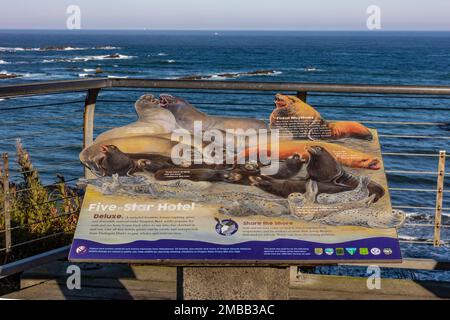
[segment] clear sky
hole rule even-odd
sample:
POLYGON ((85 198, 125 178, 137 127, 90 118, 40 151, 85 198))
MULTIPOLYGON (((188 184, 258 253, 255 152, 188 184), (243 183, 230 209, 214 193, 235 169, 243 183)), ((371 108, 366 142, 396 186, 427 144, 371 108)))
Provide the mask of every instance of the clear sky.
POLYGON ((450 30, 450 0, 280 0, 0 0, 0 29, 65 29, 67 16, 66 10, 69 5, 78 5, 81 9, 81 25, 83 29, 166 29, 251 30, 366 30, 367 8, 370 4, 381 7, 382 30, 450 30))

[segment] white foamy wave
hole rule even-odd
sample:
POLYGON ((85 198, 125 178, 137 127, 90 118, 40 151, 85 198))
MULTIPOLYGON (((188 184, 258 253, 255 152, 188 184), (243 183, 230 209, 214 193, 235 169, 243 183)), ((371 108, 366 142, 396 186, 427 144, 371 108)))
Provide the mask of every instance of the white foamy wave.
POLYGON ((79 76, 77 77, 84 78, 91 76, 87 73, 81 73, 77 75, 79 76))
POLYGON ((127 76, 119 76, 109 75, 106 77, 110 78, 123 79, 125 79, 129 77, 127 76))
POLYGON ((83 47, 63 46, 49 46, 47 47, 36 47, 32 48, 20 47, 0 47, 0 52, 13 52, 34 51, 73 51, 94 50, 116 50, 121 49, 120 47, 110 46, 87 47, 83 47))
POLYGON ((174 63, 177 61, 173 60, 166 60, 167 63, 172 64, 170 63, 174 63))
POLYGON ((97 69, 92 69, 86 68, 82 70, 85 72, 95 72, 96 70, 97 69))
POLYGON ((158 53, 157 56, 166 56, 169 54, 162 52, 160 53, 158 53))
POLYGON ((11 63, 4 61, 6 60, 1 60, 0 58, 0 64, 9 64, 11 63))
POLYGON ((101 46, 97 47, 93 47, 92 49, 99 50, 117 50, 122 49, 121 47, 109 46, 101 46))
POLYGON ((428 242, 432 243, 433 241, 430 239, 425 238, 417 237, 406 235, 399 235, 398 238, 400 241, 413 242, 422 242, 426 243, 428 242))
POLYGON ((91 61, 112 60, 126 60, 135 58, 135 56, 131 56, 119 54, 110 54, 112 55, 108 55, 82 56, 78 56, 71 58, 46 59, 41 62, 46 63, 71 63, 86 62, 91 61))
POLYGON ((27 51, 38 51, 41 49, 39 48, 31 48, 13 47, 0 47, 0 52, 10 52, 27 51))

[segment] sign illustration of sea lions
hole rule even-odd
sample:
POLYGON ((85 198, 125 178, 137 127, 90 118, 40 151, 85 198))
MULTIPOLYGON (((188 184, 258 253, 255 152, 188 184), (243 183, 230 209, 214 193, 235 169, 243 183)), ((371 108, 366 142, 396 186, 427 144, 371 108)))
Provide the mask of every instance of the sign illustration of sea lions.
MULTIPOLYGON (((378 158, 374 157, 369 154, 337 144, 330 143, 319 141, 287 140, 280 140, 278 144, 279 155, 278 156, 279 160, 285 160, 295 153, 299 154, 303 159, 308 160, 310 156, 308 151, 308 147, 315 146, 320 146, 328 150, 336 158, 338 162, 345 166, 352 168, 357 168, 375 170, 379 170, 381 167, 381 162, 378 158)), ((251 155, 255 156, 259 154, 268 154, 270 157, 271 144, 268 144, 267 147, 261 148, 255 146, 246 149, 239 157, 248 157, 251 155)))
POLYGON ((147 94, 140 97, 135 104, 135 109, 139 119, 135 122, 122 127, 111 129, 101 134, 96 138, 95 143, 97 143, 113 139, 154 134, 167 134, 172 132, 178 128, 174 115, 169 111, 159 106, 159 99, 156 99, 152 94, 147 94))
POLYGON ((291 133, 294 138, 300 138, 313 140, 320 139, 335 139, 352 138, 366 140, 372 140, 373 136, 369 129, 363 125, 357 122, 328 122, 322 118, 319 112, 296 96, 277 94, 275 98, 275 103, 276 107, 273 111, 270 117, 270 129, 277 128, 291 133))
MULTIPOLYGON (((250 177, 250 184, 258 187, 270 193, 286 198, 292 193, 306 193, 306 183, 310 180, 317 182, 318 194, 333 194, 356 189, 360 184, 360 179, 345 171, 332 154, 325 149, 319 146, 309 147, 310 157, 307 168, 309 177, 306 179, 291 179, 285 180, 277 179, 267 176, 250 177)), ((366 188, 369 190, 369 196, 375 195, 374 202, 377 202, 380 198, 384 196, 385 192, 384 188, 376 182, 370 181, 366 188)))
POLYGON ((164 94, 160 94, 160 106, 170 111, 175 117, 178 124, 183 128, 191 132, 194 130, 194 121, 202 121, 203 130, 219 129, 224 131, 228 129, 240 129, 244 130, 251 129, 268 129, 267 124, 262 120, 242 118, 232 117, 211 116, 201 112, 184 99, 170 95, 164 94))

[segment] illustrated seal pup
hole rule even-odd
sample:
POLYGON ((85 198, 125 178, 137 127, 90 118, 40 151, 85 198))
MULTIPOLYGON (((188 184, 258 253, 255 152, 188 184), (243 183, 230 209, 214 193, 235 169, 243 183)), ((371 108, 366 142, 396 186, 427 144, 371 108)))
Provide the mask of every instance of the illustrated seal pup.
POLYGON ((159 105, 163 108, 169 110, 174 116, 179 126, 191 132, 194 132, 194 121, 201 121, 202 123, 203 130, 219 129, 224 131, 228 129, 240 129, 244 130, 251 129, 267 129, 268 127, 266 123, 262 120, 231 117, 211 116, 201 112, 184 99, 170 95, 164 94, 160 95, 159 105))
MULTIPOLYGON (((300 155, 306 161, 309 159, 310 155, 308 151, 308 147, 315 146, 319 146, 325 148, 336 158, 338 162, 345 166, 352 168, 357 168, 375 170, 379 170, 381 167, 381 162, 378 158, 366 153, 337 144, 320 141, 285 140, 280 140, 277 146, 279 151, 278 158, 280 160, 284 160, 296 153, 300 155)), ((239 157, 245 157, 254 156, 260 154, 266 154, 271 157, 271 144, 269 143, 263 147, 256 146, 247 148, 239 157)))
POLYGON ((373 136, 370 130, 360 123, 347 121, 343 122, 328 122, 311 106, 295 96, 277 94, 275 97, 275 108, 270 116, 270 129, 276 128, 285 131, 290 132, 294 138, 307 138, 311 140, 322 139, 335 139, 352 138, 366 140, 372 140, 373 136))
POLYGON ((122 127, 111 129, 101 134, 96 138, 95 143, 97 143, 113 139, 146 135, 165 134, 173 132, 178 126, 174 116, 169 110, 159 107, 159 99, 156 99, 152 94, 147 94, 140 97, 135 104, 135 109, 138 117, 137 121, 122 127))

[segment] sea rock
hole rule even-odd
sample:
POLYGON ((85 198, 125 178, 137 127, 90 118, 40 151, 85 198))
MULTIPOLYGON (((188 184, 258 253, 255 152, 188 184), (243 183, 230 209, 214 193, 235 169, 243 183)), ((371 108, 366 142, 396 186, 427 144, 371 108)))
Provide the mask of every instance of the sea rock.
POLYGON ((0 73, 0 79, 10 79, 15 78, 22 77, 21 75, 6 73, 0 73))

